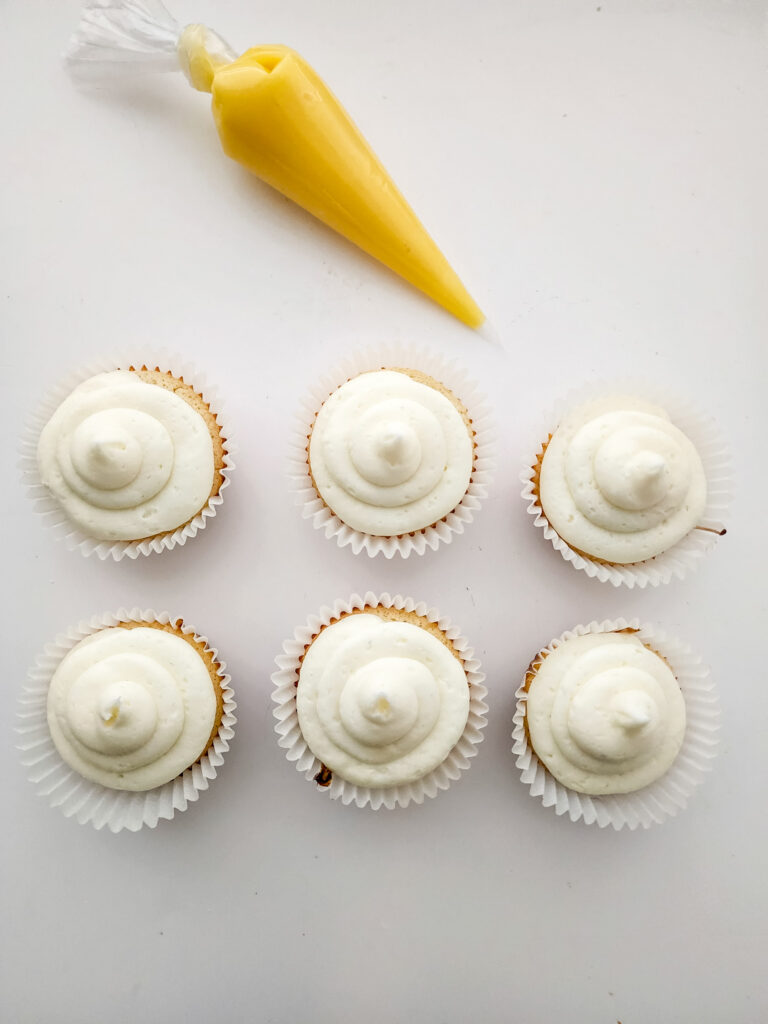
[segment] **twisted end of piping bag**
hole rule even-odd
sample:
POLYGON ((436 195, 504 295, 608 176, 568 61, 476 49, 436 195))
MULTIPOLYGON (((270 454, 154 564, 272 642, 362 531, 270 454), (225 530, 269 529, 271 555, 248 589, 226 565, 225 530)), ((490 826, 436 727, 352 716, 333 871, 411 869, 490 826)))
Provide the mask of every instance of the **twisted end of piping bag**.
POLYGON ((218 69, 234 61, 237 55, 219 35, 202 24, 190 24, 184 28, 179 37, 177 45, 177 54, 181 69, 192 86, 198 91, 210 93, 212 89, 213 78, 218 69))

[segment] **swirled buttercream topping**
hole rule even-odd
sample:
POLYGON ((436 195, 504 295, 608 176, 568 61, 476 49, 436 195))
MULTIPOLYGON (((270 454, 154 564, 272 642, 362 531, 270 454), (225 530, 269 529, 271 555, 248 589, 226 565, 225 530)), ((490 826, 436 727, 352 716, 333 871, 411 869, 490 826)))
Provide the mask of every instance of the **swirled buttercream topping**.
POLYGON ((621 564, 643 561, 669 549, 694 528, 704 513, 707 493, 706 479, 701 460, 691 441, 672 423, 664 410, 632 397, 611 397, 586 404, 569 413, 555 431, 546 449, 540 471, 540 498, 543 511, 555 531, 571 546, 594 557, 621 564))
POLYGON ((301 732, 314 755, 348 782, 373 788, 404 784, 423 777, 443 762, 462 734, 469 714, 469 690, 466 675, 458 659, 431 633, 410 622, 384 620, 374 613, 349 614, 324 629, 313 641, 302 661, 297 692, 297 710, 301 732))
POLYGON ((470 482, 473 459, 473 441, 461 414, 449 399, 439 391, 398 371, 384 370, 359 375, 343 385, 326 400, 315 419, 310 440, 309 461, 316 488, 327 505, 348 526, 372 536, 394 536, 423 529, 444 517, 459 504, 470 482))
POLYGON ((683 741, 686 719, 684 699, 673 673, 664 660, 648 648, 633 634, 603 633, 570 638, 545 657, 529 688, 526 716, 533 750, 555 778, 572 790, 593 795, 628 793, 650 784, 663 775, 675 760, 683 741))
POLYGON ((134 540, 173 530, 192 518, 208 501, 214 474, 213 446, 207 424, 196 410, 172 391, 143 381, 132 371, 115 371, 94 376, 76 388, 61 404, 42 431, 38 446, 38 465, 42 481, 62 505, 69 518, 89 536, 109 540, 134 540))
POLYGON ((48 698, 48 721, 52 739, 63 760, 87 779, 114 789, 144 791, 169 782, 197 760, 205 750, 216 717, 216 697, 208 668, 193 646, 179 636, 152 627, 120 628, 104 629, 78 643, 62 660, 51 681, 48 698))

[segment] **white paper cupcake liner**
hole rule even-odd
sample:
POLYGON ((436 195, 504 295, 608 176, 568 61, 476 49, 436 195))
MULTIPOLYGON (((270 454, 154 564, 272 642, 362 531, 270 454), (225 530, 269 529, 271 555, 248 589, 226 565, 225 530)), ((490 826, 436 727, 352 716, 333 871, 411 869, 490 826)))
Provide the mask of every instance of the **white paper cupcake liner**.
POLYGON ((300 662, 307 646, 322 628, 343 614, 369 607, 381 606, 414 612, 437 624, 460 655, 470 688, 470 703, 468 719, 463 734, 442 763, 425 777, 407 785, 377 788, 358 786, 348 782, 333 773, 330 784, 324 787, 331 799, 339 799, 344 805, 354 803, 361 808, 369 805, 371 809, 405 807, 412 802, 418 804, 446 789, 469 767, 483 736, 488 708, 484 701, 488 691, 483 684, 485 677, 469 643, 449 620, 422 602, 385 593, 379 596, 369 592, 362 597, 356 594, 348 600, 337 600, 332 607, 323 607, 302 626, 296 628, 292 637, 283 643, 283 653, 276 658, 277 669, 271 677, 275 687, 272 697, 279 745, 286 750, 286 756, 310 782, 324 769, 306 743, 300 730, 296 706, 296 687, 300 662))
POLYGON ((714 422, 704 417, 691 406, 652 385, 642 386, 635 382, 610 382, 589 385, 571 392, 557 404, 539 430, 536 457, 540 454, 542 446, 569 409, 608 394, 626 394, 644 399, 665 409, 672 421, 692 442, 700 455, 707 480, 707 502, 702 520, 695 529, 666 551, 650 559, 626 565, 606 564, 575 551, 551 526, 542 509, 535 485, 536 470, 530 457, 519 478, 524 485, 521 495, 536 526, 542 529, 544 536, 566 561, 592 578, 618 586, 637 587, 656 586, 667 583, 674 578, 683 579, 687 572, 695 569, 725 531, 724 525, 731 499, 732 475, 730 454, 714 422))
POLYGON ((78 549, 84 556, 95 554, 98 558, 119 561, 125 557, 134 558, 182 546, 204 528, 209 520, 215 517, 235 466, 232 455, 233 445, 230 435, 222 423, 222 402, 195 366, 175 355, 163 354, 151 360, 134 354, 127 357, 122 353, 97 358, 81 369, 68 375, 49 391, 34 414, 29 418, 21 440, 19 464, 23 481, 33 502, 34 511, 43 517, 45 524, 63 539, 70 550, 78 549), (223 480, 218 492, 188 523, 172 532, 144 540, 122 541, 99 540, 85 535, 67 516, 60 504, 41 482, 37 462, 37 447, 41 432, 55 411, 73 389, 92 376, 120 368, 143 365, 157 367, 183 380, 203 396, 218 421, 226 448, 221 473, 223 480))
POLYGON ((459 366, 425 350, 393 344, 364 350, 349 357, 332 372, 316 380, 302 403, 290 444, 288 474, 296 504, 302 506, 302 518, 310 519, 315 529, 324 531, 326 538, 335 539, 340 548, 350 546, 356 555, 363 550, 372 557, 380 553, 389 559, 397 554, 405 558, 412 553, 422 555, 428 548, 434 550, 442 543, 448 543, 470 523, 486 497, 493 468, 495 430, 487 400, 459 366), (314 488, 309 471, 307 452, 308 439, 317 413, 325 400, 347 380, 361 373, 386 367, 398 367, 418 370, 441 382, 463 403, 470 415, 475 433, 475 448, 473 470, 467 491, 455 509, 437 523, 422 530, 396 537, 382 537, 365 534, 348 526, 330 510, 314 488))
POLYGON ((143 792, 118 791, 87 780, 63 761, 52 740, 47 722, 47 700, 50 681, 62 659, 82 639, 102 629, 130 621, 180 623, 178 618, 149 610, 121 609, 115 613, 96 616, 58 636, 54 642, 47 645, 30 670, 20 698, 19 725, 16 730, 20 737, 18 747, 22 752, 22 763, 30 769, 28 777, 35 784, 38 795, 47 797, 51 806, 58 806, 66 817, 75 817, 80 824, 90 823, 97 830, 106 827, 115 834, 123 829, 135 832, 146 826, 153 829, 160 819, 172 819, 176 811, 183 811, 206 790, 222 764, 234 731, 236 706, 225 664, 203 636, 186 624, 181 624, 182 632, 205 644, 217 663, 223 699, 223 713, 218 733, 202 758, 176 778, 162 786, 143 792))
POLYGON ((636 629, 638 638, 664 657, 674 672, 685 702, 686 728, 683 744, 677 758, 666 774, 649 786, 628 794, 605 796, 591 796, 570 790, 555 779, 535 755, 528 741, 524 725, 526 700, 525 678, 516 692, 517 703, 514 721, 512 752, 516 755, 516 765, 521 771, 521 781, 529 787, 530 795, 540 799, 545 807, 553 807, 557 815, 567 814, 570 819, 617 830, 647 828, 674 816, 685 808, 694 790, 702 781, 717 753, 720 712, 718 698, 708 670, 697 656, 683 643, 637 620, 616 619, 575 626, 550 643, 543 651, 550 653, 568 639, 590 633, 610 632, 629 628, 636 629))

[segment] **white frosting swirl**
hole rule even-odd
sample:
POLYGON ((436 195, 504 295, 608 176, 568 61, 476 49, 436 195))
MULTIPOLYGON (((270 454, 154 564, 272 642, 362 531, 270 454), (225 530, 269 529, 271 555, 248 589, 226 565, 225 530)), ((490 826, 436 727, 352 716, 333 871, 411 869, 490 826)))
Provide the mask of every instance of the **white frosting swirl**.
POLYGON ((568 413, 549 442, 541 465, 540 496, 542 508, 553 529, 571 546, 591 556, 620 564, 642 561, 664 552, 697 526, 706 506, 707 486, 702 462, 692 443, 670 420, 665 411, 638 399, 618 396, 593 401, 568 413))
POLYGON ((459 504, 470 482, 473 459, 473 443, 466 424, 452 402, 432 386, 416 381, 400 371, 384 370, 359 375, 343 385, 325 401, 316 418, 310 439, 309 458, 312 474, 319 494, 336 515, 352 528, 373 536, 394 536, 423 529, 444 517, 459 504))
POLYGON ((63 659, 51 680, 48 697, 48 721, 52 739, 63 760, 87 779, 115 789, 141 791, 159 786, 179 775, 203 754, 216 716, 216 696, 207 666, 193 646, 179 636, 152 627, 120 628, 103 629, 79 642, 63 659))
POLYGON ((195 409, 172 391, 144 381, 133 371, 115 371, 94 376, 77 387, 61 404, 42 431, 38 446, 38 465, 42 481, 62 505, 69 518, 89 536, 109 540, 138 539, 173 530, 192 518, 208 501, 214 474, 213 446, 207 424, 195 409))
POLYGON ((684 699, 670 667, 633 634, 603 633, 570 638, 545 657, 529 689, 526 715, 533 750, 555 778, 572 790, 593 795, 629 793, 650 784, 663 775, 675 760, 683 741, 686 719, 684 699))
POLYGON ((369 787, 398 786, 422 778, 441 763, 462 735, 469 713, 469 689, 466 675, 458 659, 433 634, 409 622, 384 620, 375 614, 364 613, 347 616, 325 628, 313 641, 302 662, 297 691, 297 712, 302 735, 315 756, 348 782, 369 787))

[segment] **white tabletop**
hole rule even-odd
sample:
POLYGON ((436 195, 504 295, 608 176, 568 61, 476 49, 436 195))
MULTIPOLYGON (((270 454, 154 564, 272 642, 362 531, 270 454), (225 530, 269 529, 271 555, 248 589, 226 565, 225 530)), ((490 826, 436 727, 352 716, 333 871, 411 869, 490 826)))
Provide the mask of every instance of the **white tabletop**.
POLYGON ((177 18, 208 22, 237 47, 283 41, 302 52, 336 91, 487 314, 504 347, 477 336, 229 161, 221 154, 206 100, 179 76, 158 76, 113 92, 78 92, 63 71, 58 56, 78 16, 78 3, 29 0, 4 7, 2 76, 3 435, 6 709, 3 745, 3 912, 0 1017, 15 1024, 125 1024, 136 1021, 383 1022, 568 1024, 746 1024, 768 1016, 764 785, 766 774, 763 558, 766 294, 766 45, 764 0, 619 2, 410 0, 386 4, 177 0, 177 18), (230 667, 239 707, 236 739, 216 782, 188 812, 133 835, 79 826, 34 794, 14 750, 13 703, 33 657, 56 632, 94 613, 134 604, 179 613, 213 640, 230 667), (410 595, 436 605, 464 629, 488 672, 490 716, 480 754, 460 782, 424 805, 377 813, 333 803, 287 763, 273 732, 270 673, 281 643, 309 613, 338 597, 369 589, 410 595), (500 459, 492 494, 475 523, 451 545, 407 561, 359 558, 323 538, 292 506, 284 473, 288 438, 299 399, 315 376, 361 345, 392 341, 421 343, 464 364, 492 400, 499 428, 500 459), (116 564, 70 553, 32 513, 14 465, 21 424, 49 386, 96 355, 157 350, 182 352, 218 386, 239 451, 236 475, 217 521, 182 550, 116 564), (646 831, 616 833, 557 818, 521 786, 510 750, 515 687, 537 647, 576 622, 634 614, 688 640, 713 668, 723 707, 723 745, 713 773, 680 817, 646 831), (660 381, 716 418, 733 449, 738 495, 725 537, 693 577, 657 590, 615 590, 569 568, 532 527, 519 496, 518 473, 553 402, 574 384, 628 376, 660 381))

